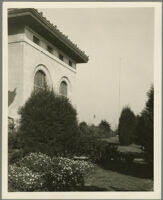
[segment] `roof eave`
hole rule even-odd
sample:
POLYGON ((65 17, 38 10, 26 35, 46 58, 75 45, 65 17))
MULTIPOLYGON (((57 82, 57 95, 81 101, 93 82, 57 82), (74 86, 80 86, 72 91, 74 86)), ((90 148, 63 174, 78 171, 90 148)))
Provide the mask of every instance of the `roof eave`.
POLYGON ((67 36, 63 35, 63 33, 62 33, 54 26, 44 17, 35 9, 27 8, 29 9, 19 9, 9 10, 9 12, 8 17, 10 18, 26 16, 30 16, 40 24, 50 33, 61 42, 64 47, 65 44, 65 47, 69 49, 76 55, 77 59, 76 58, 77 63, 84 63, 88 62, 89 58, 86 54, 79 49, 74 43, 69 40, 67 36))

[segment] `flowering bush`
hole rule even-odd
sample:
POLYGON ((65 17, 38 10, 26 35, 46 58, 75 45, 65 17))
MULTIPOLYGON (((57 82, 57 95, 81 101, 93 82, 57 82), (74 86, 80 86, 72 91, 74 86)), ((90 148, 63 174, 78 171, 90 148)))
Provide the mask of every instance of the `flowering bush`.
POLYGON ((78 185, 84 185, 84 177, 88 175, 93 168, 93 164, 89 163, 85 161, 78 161, 66 158, 60 157, 55 157, 51 158, 45 154, 39 153, 32 153, 26 156, 16 163, 12 165, 9 165, 9 184, 16 189, 14 190, 23 191, 69 191, 74 189, 78 185))
POLYGON ((29 168, 25 167, 19 167, 14 164, 9 166, 9 173, 8 177, 9 179, 9 183, 10 187, 14 188, 15 190, 22 191, 38 191, 42 189, 44 185, 44 181, 42 175, 40 173, 36 172, 35 173, 30 170, 29 168))
POLYGON ((55 156, 52 160, 55 165, 55 170, 52 170, 50 176, 52 179, 51 183, 50 185, 52 190, 70 190, 74 189, 77 185, 83 185, 84 183, 84 177, 88 175, 93 168, 93 164, 89 163, 85 161, 76 161, 71 159, 60 157, 55 158, 55 156))
POLYGON ((31 153, 28 155, 22 158, 22 159, 17 162, 17 166, 23 167, 27 167, 28 168, 34 172, 41 172, 43 173, 48 172, 46 171, 52 167, 52 161, 50 157, 48 155, 40 153, 40 152, 36 153, 31 153))

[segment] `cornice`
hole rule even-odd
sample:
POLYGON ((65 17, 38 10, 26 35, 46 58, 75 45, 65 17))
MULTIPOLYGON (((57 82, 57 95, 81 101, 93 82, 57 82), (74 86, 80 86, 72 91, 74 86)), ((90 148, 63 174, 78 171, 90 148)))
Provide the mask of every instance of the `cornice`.
POLYGON ((56 37, 69 48, 73 51, 79 56, 80 56, 83 61, 84 62, 88 62, 89 58, 84 51, 80 50, 79 47, 70 40, 67 35, 63 34, 57 27, 57 26, 52 24, 47 18, 43 16, 43 13, 38 11, 37 9, 31 8, 25 8, 19 9, 15 8, 17 9, 9 9, 8 12, 8 18, 12 18, 20 16, 29 16, 27 15, 31 16, 36 19, 43 23, 46 27, 47 28, 48 28, 50 32, 54 34, 55 36, 56 37))

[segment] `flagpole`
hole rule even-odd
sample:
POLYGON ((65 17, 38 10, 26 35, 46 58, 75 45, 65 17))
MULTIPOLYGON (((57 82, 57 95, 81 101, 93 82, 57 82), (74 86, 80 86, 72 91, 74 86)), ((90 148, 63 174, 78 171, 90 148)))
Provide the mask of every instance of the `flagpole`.
POLYGON ((121 58, 120 56, 119 69, 119 88, 118 101, 118 115, 120 119, 120 102, 121 88, 121 58))

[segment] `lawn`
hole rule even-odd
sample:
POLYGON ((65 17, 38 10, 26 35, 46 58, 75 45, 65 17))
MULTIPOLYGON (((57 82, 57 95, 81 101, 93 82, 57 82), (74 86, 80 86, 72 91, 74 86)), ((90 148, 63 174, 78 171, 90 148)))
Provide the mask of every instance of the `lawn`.
POLYGON ((153 182, 151 179, 141 178, 131 176, 123 174, 109 170, 103 169, 101 167, 97 166, 95 169, 94 173, 89 177, 86 180, 86 184, 87 188, 95 188, 95 190, 104 191, 152 191, 153 189, 153 182))
MULTIPOLYGON (((109 167, 96 165, 95 169, 94 170, 90 176, 86 178, 85 183, 85 187, 81 188, 80 187, 80 191, 153 191, 153 180, 147 176, 149 174, 145 174, 144 171, 146 169, 143 169, 144 166, 137 168, 137 165, 132 168, 129 165, 130 170, 123 170, 125 166, 119 166, 119 168, 123 167, 120 172, 117 168, 113 170, 109 169, 109 167), (133 174, 131 172, 133 169, 134 171, 136 167, 137 173, 133 174)), ((109 164, 112 165, 113 165, 114 164, 109 164)))

